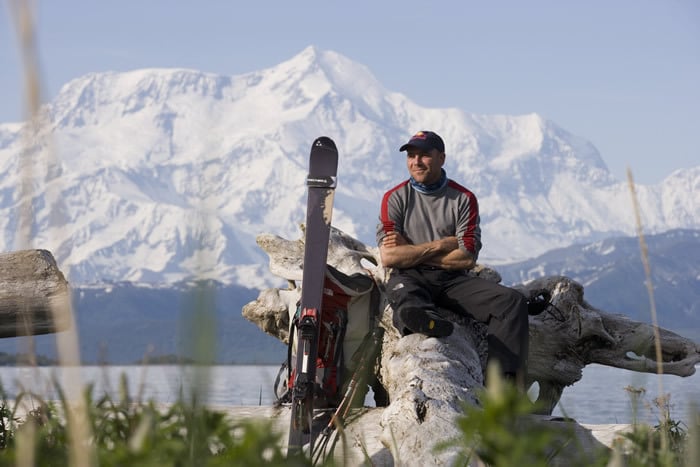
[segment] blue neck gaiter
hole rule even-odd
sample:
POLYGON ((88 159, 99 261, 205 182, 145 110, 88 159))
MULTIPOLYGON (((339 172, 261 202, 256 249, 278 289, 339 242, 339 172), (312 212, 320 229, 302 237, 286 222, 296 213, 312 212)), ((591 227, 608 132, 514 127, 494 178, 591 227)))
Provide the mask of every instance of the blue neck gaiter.
POLYGON ((429 194, 436 192, 442 188, 447 184, 447 180, 446 171, 443 169, 441 169, 441 178, 435 183, 427 185, 415 181, 412 176, 409 181, 412 187, 420 193, 429 194))

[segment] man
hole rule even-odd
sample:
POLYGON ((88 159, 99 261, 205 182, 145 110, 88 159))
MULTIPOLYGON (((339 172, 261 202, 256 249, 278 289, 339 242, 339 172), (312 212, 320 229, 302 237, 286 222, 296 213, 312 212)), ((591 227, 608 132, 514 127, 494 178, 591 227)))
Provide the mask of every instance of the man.
POLYGON ((454 324, 439 314, 438 307, 446 308, 460 315, 470 317, 487 325, 489 361, 496 360, 507 379, 516 379, 523 385, 528 347, 528 309, 525 297, 517 291, 487 280, 467 275, 467 271, 474 267, 481 245, 480 221, 477 198, 472 192, 448 178, 443 166, 445 162, 444 142, 440 136, 430 131, 420 131, 399 149, 407 152, 407 165, 410 178, 385 193, 381 202, 380 219, 377 229, 377 239, 383 266, 392 268, 387 284, 387 295, 394 311, 393 323, 402 334, 420 333, 432 337, 443 337, 452 334, 454 324))

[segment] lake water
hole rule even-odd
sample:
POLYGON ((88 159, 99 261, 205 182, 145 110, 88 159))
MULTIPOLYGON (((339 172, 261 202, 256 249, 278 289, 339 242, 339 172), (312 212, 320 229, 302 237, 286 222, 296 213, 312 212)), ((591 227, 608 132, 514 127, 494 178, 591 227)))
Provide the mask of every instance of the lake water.
POLYGON ((696 373, 689 377, 680 377, 666 374, 661 377, 661 393, 659 385, 659 375, 635 372, 601 365, 589 365, 584 368, 582 380, 565 389, 558 405, 552 415, 560 415, 564 413, 582 423, 598 424, 619 423, 631 423, 635 417, 630 394, 625 387, 641 388, 645 390, 636 413, 636 420, 656 424, 659 419, 659 412, 653 402, 661 394, 671 395, 669 401, 671 419, 689 421, 692 411, 697 412, 700 407, 700 366, 696 366, 696 373))
MULTIPOLYGON (((176 401, 182 390, 188 391, 198 383, 202 394, 206 394, 206 402, 212 405, 238 405, 247 406, 270 405, 274 402, 273 385, 278 370, 278 366, 253 366, 238 365, 201 368, 170 366, 93 366, 69 368, 45 367, 0 367, 0 382, 8 399, 14 399, 21 388, 32 391, 47 399, 56 399, 56 393, 51 382, 55 378, 67 392, 88 383, 93 385, 93 399, 106 392, 117 400, 121 375, 126 376, 130 397, 135 400, 169 403, 176 401)), ((654 408, 653 401, 659 393, 659 380, 658 375, 634 372, 598 365, 589 365, 584 370, 582 380, 565 389, 559 405, 555 408, 554 415, 566 414, 582 424, 631 423, 634 415, 630 396, 625 387, 642 388, 646 390, 638 407, 636 419, 656 424, 659 412, 654 408)), ((662 376, 663 394, 671 394, 671 419, 689 421, 691 406, 700 410, 700 371, 693 376, 685 378, 668 375, 662 376)))

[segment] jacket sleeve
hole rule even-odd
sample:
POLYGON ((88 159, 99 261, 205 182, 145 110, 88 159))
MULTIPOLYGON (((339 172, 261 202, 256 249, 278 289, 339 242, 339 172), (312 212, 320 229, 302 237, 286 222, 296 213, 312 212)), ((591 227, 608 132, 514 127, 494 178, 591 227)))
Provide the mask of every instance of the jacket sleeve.
POLYGON ((401 208, 398 196, 395 196, 396 190, 391 190, 384 194, 381 202, 379 220, 376 230, 376 237, 377 245, 380 246, 385 236, 392 231, 397 231, 402 234, 403 234, 401 226, 403 225, 403 209, 401 208))
POLYGON ((458 210, 458 219, 456 233, 460 249, 461 249, 471 254, 476 261, 482 246, 481 239, 480 218, 477 198, 472 192, 465 190, 460 198, 458 210))

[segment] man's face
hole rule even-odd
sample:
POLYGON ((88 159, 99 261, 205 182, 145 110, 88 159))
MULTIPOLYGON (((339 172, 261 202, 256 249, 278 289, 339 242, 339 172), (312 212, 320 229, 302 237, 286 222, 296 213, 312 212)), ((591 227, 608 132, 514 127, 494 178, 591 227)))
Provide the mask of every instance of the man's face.
POLYGON ((407 150, 407 166, 410 174, 417 182, 428 185, 438 182, 441 176, 441 169, 445 160, 445 154, 435 149, 428 152, 414 147, 409 147, 407 150))

